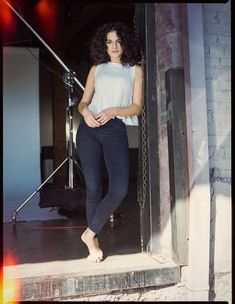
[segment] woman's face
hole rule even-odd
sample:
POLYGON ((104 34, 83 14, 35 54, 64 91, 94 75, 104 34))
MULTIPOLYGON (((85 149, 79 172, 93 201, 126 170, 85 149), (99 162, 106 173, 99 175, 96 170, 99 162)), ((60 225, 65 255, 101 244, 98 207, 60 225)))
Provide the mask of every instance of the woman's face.
POLYGON ((107 34, 106 44, 107 48, 107 52, 110 57, 110 60, 114 62, 120 62, 123 52, 122 42, 120 38, 117 35, 116 31, 112 31, 107 34))

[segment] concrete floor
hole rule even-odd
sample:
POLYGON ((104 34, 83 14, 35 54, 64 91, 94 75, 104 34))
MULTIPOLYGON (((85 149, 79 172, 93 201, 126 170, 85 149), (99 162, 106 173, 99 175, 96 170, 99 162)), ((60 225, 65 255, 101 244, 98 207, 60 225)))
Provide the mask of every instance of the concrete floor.
POLYGON ((4 224, 3 244, 3 254, 5 258, 10 253, 15 260, 15 265, 4 265, 4 278, 10 280, 20 277, 22 284, 20 300, 39 299, 49 299, 71 295, 71 282, 76 282, 72 291, 72 295, 100 292, 115 289, 136 287, 171 283, 179 280, 179 268, 173 263, 162 265, 145 253, 141 253, 140 238, 139 208, 136 199, 136 182, 130 184, 130 190, 117 212, 123 216, 116 219, 113 228, 108 221, 99 236, 100 245, 104 253, 104 262, 95 264, 86 260, 88 254, 86 246, 80 241, 80 237, 86 227, 86 221, 84 217, 45 221, 17 222, 14 230, 11 223, 4 224), (86 280, 82 288, 79 279, 86 280), (134 281, 131 276, 137 275, 134 281))
MULTIPOLYGON (((17 222, 14 230, 11 223, 4 224, 4 235, 3 239, 4 243, 4 257, 10 251, 17 259, 19 264, 28 263, 35 263, 48 262, 58 260, 62 261, 85 258, 88 254, 86 246, 81 242, 80 237, 86 227, 86 220, 84 216, 66 219, 43 221, 17 222)), ((105 225, 99 237, 99 241, 105 255, 124 254, 141 252, 140 242, 139 208, 136 199, 136 190, 134 181, 130 186, 130 190, 128 194, 117 211, 113 227, 109 221, 105 225)))
MULTIPOLYGON (((85 229, 86 221, 82 219, 53 220, 47 221, 23 222, 16 222, 16 229, 14 229, 11 223, 4 224, 4 257, 10 251, 17 260, 18 264, 50 262, 55 261, 65 261, 85 258, 88 254, 87 248, 80 240, 81 235, 85 229)), ((106 224, 99 238, 100 245, 103 250, 105 255, 108 256, 119 254, 137 253, 140 252, 139 237, 139 227, 137 226, 133 222, 126 219, 115 220, 115 225, 112 229, 109 223, 106 224)))

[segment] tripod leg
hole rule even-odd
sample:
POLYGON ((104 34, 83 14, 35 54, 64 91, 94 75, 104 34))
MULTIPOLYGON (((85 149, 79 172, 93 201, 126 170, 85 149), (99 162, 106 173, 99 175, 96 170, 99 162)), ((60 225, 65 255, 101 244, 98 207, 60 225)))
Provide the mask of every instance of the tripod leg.
POLYGON ((14 212, 12 218, 12 223, 15 228, 16 221, 16 218, 18 213, 27 203, 43 186, 60 168, 64 165, 69 158, 68 156, 59 166, 38 188, 23 202, 14 212))

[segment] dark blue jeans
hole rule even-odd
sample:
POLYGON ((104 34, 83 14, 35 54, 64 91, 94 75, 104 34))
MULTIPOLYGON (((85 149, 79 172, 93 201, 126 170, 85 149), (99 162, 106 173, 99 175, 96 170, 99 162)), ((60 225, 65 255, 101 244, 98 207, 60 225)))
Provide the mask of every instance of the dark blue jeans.
POLYGON ((87 125, 83 119, 79 125, 76 136, 76 145, 83 170, 86 186, 86 213, 88 226, 94 233, 98 234, 110 216, 119 206, 123 199, 126 195, 128 190, 129 176, 129 157, 128 142, 126 126, 120 119, 114 118, 104 125, 96 128, 92 128, 87 125), (104 158, 107 170, 109 180, 108 191, 106 195, 102 199, 102 173, 101 171, 102 153, 104 158))

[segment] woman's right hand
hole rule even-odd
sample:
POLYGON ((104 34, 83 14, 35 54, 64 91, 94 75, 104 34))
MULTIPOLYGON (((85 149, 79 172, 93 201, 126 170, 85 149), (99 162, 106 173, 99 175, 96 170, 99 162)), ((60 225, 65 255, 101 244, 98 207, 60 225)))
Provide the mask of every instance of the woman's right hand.
POLYGON ((85 108, 82 112, 82 114, 86 123, 88 126, 93 128, 100 127, 101 125, 95 118, 92 112, 87 108, 85 108))

